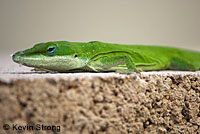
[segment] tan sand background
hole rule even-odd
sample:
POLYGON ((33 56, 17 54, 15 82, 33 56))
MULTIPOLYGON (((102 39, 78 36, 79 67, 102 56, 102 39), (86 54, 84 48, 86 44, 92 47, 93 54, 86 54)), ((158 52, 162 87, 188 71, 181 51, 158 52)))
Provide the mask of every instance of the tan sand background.
POLYGON ((147 44, 164 45, 187 48, 196 50, 200 50, 200 0, 0 0, 0 48, 1 46, 0 52, 8 54, 31 47, 36 43, 57 40, 80 41, 89 41, 94 40, 127 44, 147 44))

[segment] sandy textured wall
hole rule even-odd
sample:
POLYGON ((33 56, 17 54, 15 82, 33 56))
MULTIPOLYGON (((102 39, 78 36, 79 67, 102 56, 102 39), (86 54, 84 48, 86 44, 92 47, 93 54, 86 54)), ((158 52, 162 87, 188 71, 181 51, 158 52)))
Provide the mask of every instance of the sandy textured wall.
MULTIPOLYGON (((72 134, 141 134, 147 133, 160 134, 200 134, 200 78, 198 73, 181 75, 181 74, 162 75, 156 74, 146 74, 110 76, 106 75, 91 77, 86 76, 81 77, 69 76, 71 77, 64 76, 60 79, 48 78, 30 80, 24 79, 20 79, 8 82, 1 80, 0 85, 0 125, 5 124, 9 124, 12 128, 12 124, 27 125, 27 124, 34 125, 39 124, 60 126, 61 133, 72 134)), ((2 127, 0 133, 16 133, 16 130, 3 130, 2 127)), ((35 133, 36 131, 19 131, 21 133, 35 133)), ((51 132, 53 131, 37 131, 37 132, 42 134, 51 132)))

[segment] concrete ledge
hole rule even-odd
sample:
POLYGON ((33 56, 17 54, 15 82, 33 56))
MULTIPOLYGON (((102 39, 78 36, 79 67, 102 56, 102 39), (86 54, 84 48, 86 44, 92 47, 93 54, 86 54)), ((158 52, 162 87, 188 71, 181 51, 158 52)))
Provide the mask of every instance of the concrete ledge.
POLYGON ((0 133, 39 133, 43 134, 47 133, 86 134, 147 134, 151 133, 166 134, 188 133, 196 134, 200 133, 200 72, 176 72, 168 71, 164 72, 146 72, 138 74, 134 73, 130 75, 122 75, 114 73, 88 73, 66 74, 32 73, 28 72, 18 73, 1 73, 0 78, 0 133), (11 130, 14 124, 25 126, 29 126, 44 125, 57 128, 53 131, 47 130, 33 131, 31 130, 27 131, 11 130), (3 124, 8 124, 11 128, 8 130, 3 130, 3 124))

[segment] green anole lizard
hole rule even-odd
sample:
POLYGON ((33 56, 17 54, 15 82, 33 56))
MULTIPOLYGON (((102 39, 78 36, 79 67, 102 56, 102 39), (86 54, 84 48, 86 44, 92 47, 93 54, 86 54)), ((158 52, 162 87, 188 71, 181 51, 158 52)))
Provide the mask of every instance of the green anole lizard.
POLYGON ((124 45, 108 43, 105 43, 97 41, 93 41, 85 43, 78 42, 58 41, 53 42, 41 43, 35 45, 34 47, 23 51, 16 52, 12 57, 13 61, 26 66, 33 67, 39 70, 44 70, 62 72, 84 72, 88 71, 95 72, 104 72, 115 71, 121 73, 128 73, 141 71, 164 70, 186 70, 191 71, 200 70, 200 52, 188 50, 169 47, 141 45, 124 45))

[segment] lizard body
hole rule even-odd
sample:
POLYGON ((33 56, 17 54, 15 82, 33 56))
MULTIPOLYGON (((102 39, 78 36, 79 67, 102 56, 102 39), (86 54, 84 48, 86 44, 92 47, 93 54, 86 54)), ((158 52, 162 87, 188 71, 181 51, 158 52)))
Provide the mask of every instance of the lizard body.
POLYGON ((191 71, 200 70, 200 52, 182 49, 170 47, 157 46, 139 45, 126 45, 107 43, 97 41, 93 41, 84 43, 80 42, 55 41, 53 42, 41 43, 37 44, 32 48, 17 52, 13 56, 13 61, 26 66, 33 67, 37 69, 54 71, 63 72, 83 72, 87 71, 96 72, 100 72, 115 71, 121 73, 127 73, 141 71, 164 70, 186 70, 191 71))

